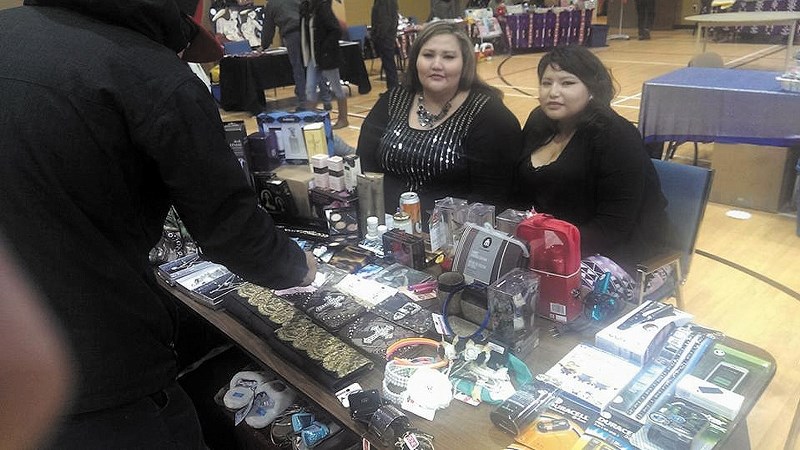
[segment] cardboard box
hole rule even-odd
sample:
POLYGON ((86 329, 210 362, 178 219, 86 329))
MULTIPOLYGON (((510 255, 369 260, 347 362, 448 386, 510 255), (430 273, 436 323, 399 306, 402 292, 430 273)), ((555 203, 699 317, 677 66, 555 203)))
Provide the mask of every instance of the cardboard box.
POLYGON ((790 201, 794 177, 794 167, 800 148, 795 148, 715 143, 712 156, 712 167, 715 171, 710 201, 735 206, 772 212, 777 212, 790 201))

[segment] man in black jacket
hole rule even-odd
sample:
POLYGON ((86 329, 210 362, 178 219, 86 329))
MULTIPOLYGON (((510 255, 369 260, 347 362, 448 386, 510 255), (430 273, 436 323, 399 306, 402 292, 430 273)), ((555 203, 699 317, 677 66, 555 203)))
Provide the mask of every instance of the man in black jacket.
POLYGON ((268 213, 257 206, 257 201, 228 145, 216 106, 206 87, 177 55, 199 63, 221 57, 220 45, 189 17, 197 0, 25 0, 24 6, 0 12, 0 155, 0 229, 24 269, 48 300, 48 305, 61 325, 75 357, 75 393, 53 445, 58 448, 203 448, 203 443, 192 402, 175 382, 176 362, 174 353, 176 304, 159 289, 148 261, 148 251, 159 239, 168 207, 172 203, 208 258, 220 263, 249 281, 276 289, 311 282, 316 266, 287 236, 276 230, 268 213))
POLYGON ((274 37, 276 26, 278 27, 283 45, 286 47, 295 83, 295 93, 298 105, 302 106, 306 100, 306 81, 305 68, 302 57, 300 35, 300 23, 299 12, 301 0, 268 0, 263 11, 264 19, 262 35, 262 48, 266 49, 271 46, 274 37))
POLYGON ((386 75, 387 87, 388 91, 398 85, 398 79, 395 55, 398 21, 398 7, 397 0, 375 0, 371 12, 371 39, 378 54, 381 60, 382 67, 386 75))

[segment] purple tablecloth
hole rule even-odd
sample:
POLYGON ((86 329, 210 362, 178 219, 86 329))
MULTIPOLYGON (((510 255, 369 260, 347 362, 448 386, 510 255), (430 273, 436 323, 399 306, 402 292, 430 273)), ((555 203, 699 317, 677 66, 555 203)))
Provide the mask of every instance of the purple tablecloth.
POLYGON ((786 147, 800 144, 800 93, 782 92, 776 78, 780 73, 763 71, 709 68, 684 68, 644 82, 640 107, 639 128, 646 142, 678 141, 737 143, 786 147))

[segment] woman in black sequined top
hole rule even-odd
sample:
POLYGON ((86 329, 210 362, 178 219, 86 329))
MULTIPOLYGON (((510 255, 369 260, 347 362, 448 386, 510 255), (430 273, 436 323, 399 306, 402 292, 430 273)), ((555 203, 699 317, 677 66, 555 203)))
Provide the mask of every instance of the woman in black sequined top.
POLYGON ((458 24, 438 22, 428 25, 420 32, 411 49, 405 82, 380 97, 362 125, 357 151, 363 171, 384 173, 385 212, 392 213, 398 208, 400 194, 406 191, 416 191, 420 197, 425 227, 435 199, 451 196, 495 205, 500 211, 507 204, 512 185, 514 166, 521 144, 521 133, 518 120, 503 104, 500 92, 479 79, 476 72, 476 63, 470 39, 458 24))

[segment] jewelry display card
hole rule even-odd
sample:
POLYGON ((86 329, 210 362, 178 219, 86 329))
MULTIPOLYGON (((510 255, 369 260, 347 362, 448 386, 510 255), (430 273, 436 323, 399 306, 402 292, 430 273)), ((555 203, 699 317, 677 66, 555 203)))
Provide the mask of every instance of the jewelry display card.
POLYGON ((367 277, 385 285, 396 288, 404 287, 421 283, 430 279, 431 275, 427 273, 414 269, 399 263, 394 263, 371 277, 367 277))
MULTIPOLYGON (((245 283, 242 279, 232 273, 224 266, 213 263, 207 262, 193 266, 192 269, 183 269, 186 270, 191 270, 191 272, 174 280, 175 284, 182 290, 187 293, 194 299, 203 304, 213 309, 219 309, 223 303, 225 294, 245 283)), ((180 271, 173 273, 173 276, 178 276, 184 272, 180 271)))
POLYGON ((215 279, 192 290, 193 293, 207 299, 211 299, 213 301, 221 301, 221 298, 227 293, 244 285, 246 281, 231 272, 228 272, 215 279))
POLYGON ((199 265, 203 264, 207 265, 211 263, 202 259, 197 253, 193 253, 166 263, 159 265, 157 272, 159 276, 171 285, 175 285, 175 280, 200 269, 199 265))
POLYGON ((368 308, 372 308, 389 298, 397 293, 397 289, 391 287, 380 283, 374 280, 362 278, 356 275, 351 274, 342 279, 335 287, 340 291, 349 294, 362 304, 368 308))
POLYGON ((381 303, 374 309, 374 313, 383 318, 421 335, 427 334, 433 330, 433 320, 430 311, 422 307, 404 294, 398 293, 381 303))
POLYGON ((313 293, 308 300, 297 305, 301 309, 327 329, 332 330, 337 330, 347 323, 364 313, 365 307, 359 303, 351 296, 336 289, 322 288, 313 293))
POLYGON ((339 331, 339 335, 359 348, 375 359, 384 362, 388 346, 401 338, 418 337, 419 334, 402 327, 383 318, 371 313, 367 313, 357 319, 339 331))

